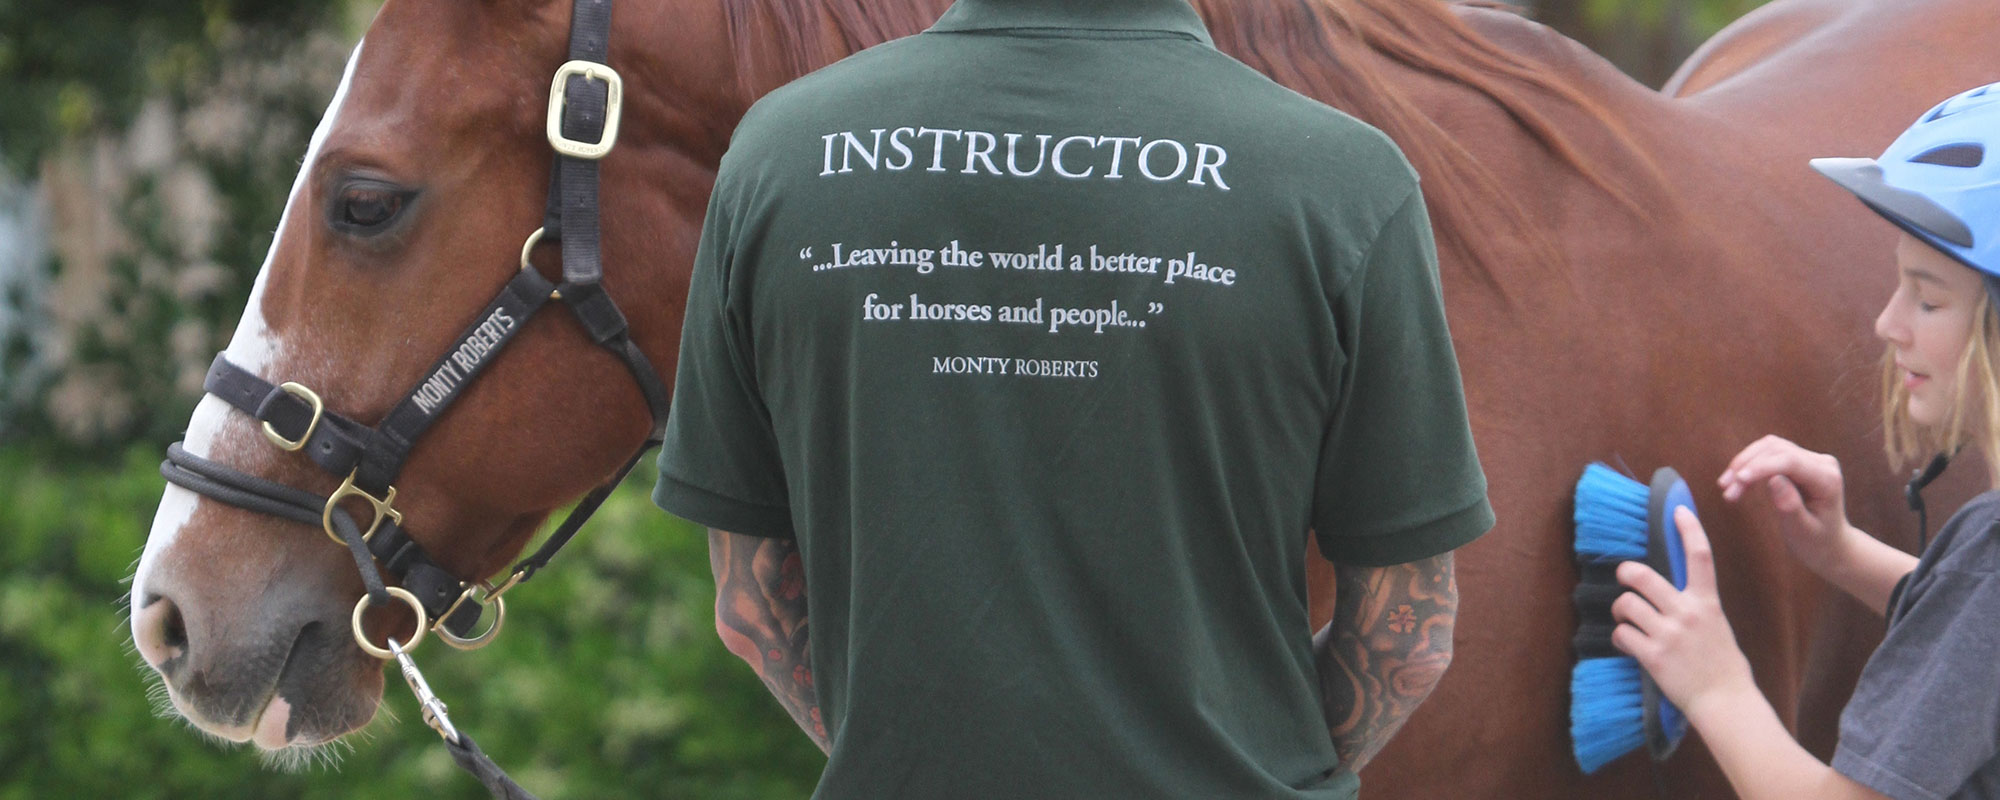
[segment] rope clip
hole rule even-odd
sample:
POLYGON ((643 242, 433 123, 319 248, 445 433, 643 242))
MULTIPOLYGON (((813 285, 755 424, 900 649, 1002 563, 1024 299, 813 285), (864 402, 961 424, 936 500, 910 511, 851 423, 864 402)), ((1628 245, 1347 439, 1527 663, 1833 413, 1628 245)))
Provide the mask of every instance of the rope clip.
POLYGON ((448 718, 446 705, 434 694, 411 656, 395 639, 391 638, 386 641, 398 664, 407 684, 420 705, 424 722, 441 736, 447 742, 453 745, 461 744, 459 733, 448 718))

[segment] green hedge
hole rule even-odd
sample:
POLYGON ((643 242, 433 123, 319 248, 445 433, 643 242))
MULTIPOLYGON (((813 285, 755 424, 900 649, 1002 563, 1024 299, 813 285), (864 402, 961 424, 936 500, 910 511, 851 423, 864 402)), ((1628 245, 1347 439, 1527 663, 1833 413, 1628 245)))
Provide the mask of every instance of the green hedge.
MULTIPOLYGON (((507 629, 491 647, 471 653, 425 648, 419 662, 458 724, 523 785, 543 798, 796 798, 808 795, 824 760, 746 667, 715 638, 705 540, 696 527, 660 513, 645 496, 652 475, 643 469, 609 500, 581 537, 532 583, 511 594, 507 629)), ((152 446, 128 451, 122 464, 49 466, 44 454, 21 446, 0 452, 0 762, 0 800, 67 798, 335 798, 411 796, 437 800, 486 797, 478 783, 455 768, 395 674, 387 676, 387 709, 337 765, 289 773, 266 769, 251 747, 213 745, 178 719, 160 719, 147 695, 153 681, 131 648, 126 620, 128 583, 162 489, 152 446)))

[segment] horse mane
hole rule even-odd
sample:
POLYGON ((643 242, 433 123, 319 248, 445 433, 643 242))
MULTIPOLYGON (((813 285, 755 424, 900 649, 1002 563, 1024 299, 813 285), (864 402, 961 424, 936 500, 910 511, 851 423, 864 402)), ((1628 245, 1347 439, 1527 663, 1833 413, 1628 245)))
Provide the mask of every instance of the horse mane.
POLYGON ((937 19, 950 0, 725 0, 724 6, 738 69, 738 87, 752 100, 796 78, 860 50, 925 29, 937 19))
MULTIPOLYGON (((1643 213, 1630 178, 1618 181, 1537 105, 1536 99, 1555 98, 1595 123, 1653 185, 1663 185, 1665 176, 1611 111, 1551 67, 1509 52, 1474 31, 1452 11, 1452 4, 1501 9, 1483 0, 1194 0, 1219 48, 1285 86, 1340 109, 1379 128, 1396 141, 1423 179, 1442 247, 1454 249, 1475 278, 1503 298, 1506 257, 1494 240, 1524 241, 1535 264, 1559 268, 1567 262, 1562 250, 1475 152, 1435 121, 1384 71, 1382 59, 1471 88, 1493 101, 1535 142, 1631 213, 1643 213)), ((740 85, 752 98, 849 54, 928 26, 941 11, 940 0, 825 0, 784 2, 728 0, 726 7, 738 59, 740 85)))

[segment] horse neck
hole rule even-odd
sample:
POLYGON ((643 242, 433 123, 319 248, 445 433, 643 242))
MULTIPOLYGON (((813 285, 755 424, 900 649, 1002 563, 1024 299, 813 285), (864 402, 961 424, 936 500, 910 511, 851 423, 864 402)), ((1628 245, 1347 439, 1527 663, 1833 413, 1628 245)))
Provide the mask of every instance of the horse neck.
POLYGON ((719 7, 727 26, 740 102, 738 117, 757 98, 789 82, 858 51, 897 38, 918 33, 935 21, 952 2, 948 0, 833 0, 829 2, 804 2, 800 0, 724 0, 719 7))

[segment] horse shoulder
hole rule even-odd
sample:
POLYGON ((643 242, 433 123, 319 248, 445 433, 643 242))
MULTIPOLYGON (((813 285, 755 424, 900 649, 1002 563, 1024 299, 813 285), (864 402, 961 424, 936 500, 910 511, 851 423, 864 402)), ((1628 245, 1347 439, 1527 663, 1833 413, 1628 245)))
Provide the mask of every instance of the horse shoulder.
POLYGON ((1518 59, 1564 76, 1573 82, 1619 85, 1626 91, 1645 88, 1628 78, 1606 59, 1570 37, 1512 10, 1477 3, 1461 2, 1449 7, 1463 24, 1490 45, 1518 59))
POLYGON ((1511 11, 1474 3, 1452 4, 1451 11, 1479 41, 1475 44, 1532 73, 1547 90, 1539 91, 1515 78, 1494 81, 1515 90, 1503 95, 1507 101, 1498 103, 1510 118, 1506 123, 1519 128, 1526 121, 1519 112, 1527 109, 1544 116, 1562 134, 1571 138, 1587 157, 1614 157, 1615 152, 1649 148, 1647 140, 1659 131, 1675 132, 1682 126, 1674 108, 1657 93, 1630 78, 1611 63, 1578 42, 1549 27, 1511 11))

